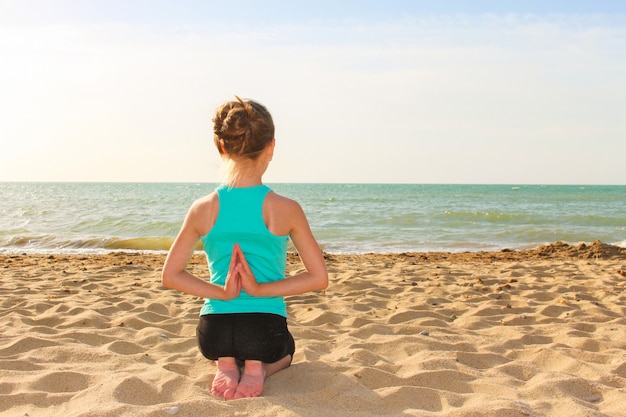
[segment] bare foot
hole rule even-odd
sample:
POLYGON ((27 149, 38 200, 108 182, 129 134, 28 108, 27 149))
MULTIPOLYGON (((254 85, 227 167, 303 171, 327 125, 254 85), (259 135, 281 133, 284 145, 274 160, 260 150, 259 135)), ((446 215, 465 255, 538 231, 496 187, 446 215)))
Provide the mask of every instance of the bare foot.
POLYGON ((274 363, 268 364, 258 361, 249 360, 245 361, 245 367, 234 397, 235 399, 255 397, 261 396, 263 391, 265 379, 277 372, 288 367, 291 363, 291 356, 289 355, 274 363))
POLYGON ((258 397, 262 394, 266 373, 265 368, 263 363, 259 361, 247 360, 245 363, 244 371, 236 391, 234 398, 237 399, 243 398, 258 397))
POLYGON ((211 386, 211 393, 218 398, 231 399, 235 396, 239 382, 240 374, 239 368, 234 358, 219 358, 217 362, 217 372, 211 386))

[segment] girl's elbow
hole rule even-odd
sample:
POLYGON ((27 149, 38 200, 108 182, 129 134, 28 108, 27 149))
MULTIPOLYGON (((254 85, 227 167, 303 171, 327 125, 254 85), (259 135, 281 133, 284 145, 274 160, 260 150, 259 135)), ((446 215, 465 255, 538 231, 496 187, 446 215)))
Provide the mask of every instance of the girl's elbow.
POLYGON ((329 283, 328 273, 326 271, 325 273, 320 275, 317 281, 318 282, 318 286, 317 290, 322 291, 320 290, 324 290, 328 287, 329 283))
POLYGON ((172 271, 166 268, 165 267, 162 271, 161 276, 161 282, 164 287, 168 288, 172 288, 173 282, 173 275, 172 271))

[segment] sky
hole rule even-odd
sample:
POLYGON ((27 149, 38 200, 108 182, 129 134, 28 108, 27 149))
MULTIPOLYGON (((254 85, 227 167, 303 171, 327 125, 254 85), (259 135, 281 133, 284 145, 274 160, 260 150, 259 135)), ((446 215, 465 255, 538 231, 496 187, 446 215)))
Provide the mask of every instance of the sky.
POLYGON ((211 118, 216 106, 237 96, 261 101, 272 113, 276 127, 276 150, 264 182, 366 183, 626 184, 626 3, 619 1, 431 1, 421 0, 391 1, 282 1, 46 0, 0 0, 0 181, 218 182, 221 178, 220 159, 213 144, 211 118))

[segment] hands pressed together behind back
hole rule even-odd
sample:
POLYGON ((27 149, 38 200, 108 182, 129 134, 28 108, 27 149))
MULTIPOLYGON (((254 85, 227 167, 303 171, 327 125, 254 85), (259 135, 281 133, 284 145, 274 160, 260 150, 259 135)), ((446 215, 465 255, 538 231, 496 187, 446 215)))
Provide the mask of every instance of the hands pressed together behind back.
POLYGON ((259 285, 245 258, 243 252, 238 244, 234 244, 229 270, 224 287, 225 297, 226 300, 238 297, 242 289, 248 294, 253 296, 258 294, 259 285))

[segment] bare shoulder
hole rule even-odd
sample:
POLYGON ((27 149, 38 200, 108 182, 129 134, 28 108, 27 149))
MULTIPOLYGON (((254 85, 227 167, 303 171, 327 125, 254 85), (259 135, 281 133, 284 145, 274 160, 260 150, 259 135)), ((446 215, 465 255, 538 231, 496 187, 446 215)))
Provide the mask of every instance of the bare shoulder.
POLYGON ((208 210, 212 210, 219 207, 219 199, 216 192, 211 193, 198 199, 193 202, 190 208, 190 212, 195 213, 200 213, 205 212, 208 210))
POLYGON ((266 201, 268 205, 271 210, 276 210, 280 211, 282 215, 293 214, 298 214, 303 211, 300 205, 297 201, 292 199, 285 197, 274 192, 270 192, 266 197, 266 201))
POLYGON ((197 231, 199 235, 207 234, 215 223, 219 209, 219 199, 216 191, 209 194, 196 200, 191 206, 189 210, 187 221, 190 222, 197 231))
POLYGON ((295 230, 301 228, 307 221, 303 211, 300 205, 297 201, 291 199, 280 195, 274 192, 270 192, 266 197, 263 209, 263 217, 267 227, 273 233, 277 235, 289 235, 295 230))
POLYGON ((214 191, 209 194, 196 200, 193 204, 192 206, 202 207, 206 207, 208 205, 215 204, 219 202, 218 193, 214 191))

